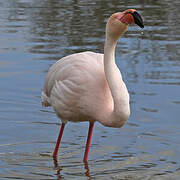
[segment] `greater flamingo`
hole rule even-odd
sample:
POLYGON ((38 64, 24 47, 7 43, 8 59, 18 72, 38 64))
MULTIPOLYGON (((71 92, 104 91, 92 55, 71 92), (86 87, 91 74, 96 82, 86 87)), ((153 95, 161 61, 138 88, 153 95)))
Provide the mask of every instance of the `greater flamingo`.
POLYGON ((122 79, 121 73, 115 62, 115 48, 118 40, 126 31, 129 24, 135 23, 142 28, 144 27, 142 19, 135 9, 129 9, 122 12, 112 14, 107 23, 106 28, 106 36, 104 48, 104 54, 89 52, 85 52, 74 54, 64 57, 55 63, 50 69, 47 74, 42 94, 42 106, 52 106, 58 116, 62 122, 61 128, 59 134, 54 151, 53 156, 55 159, 57 156, 59 147, 64 128, 67 121, 78 122, 89 121, 89 129, 84 156, 84 162, 88 162, 88 156, 94 123, 97 121, 106 126, 119 128, 122 127, 129 117, 130 113, 129 100, 129 95, 125 84, 122 79))

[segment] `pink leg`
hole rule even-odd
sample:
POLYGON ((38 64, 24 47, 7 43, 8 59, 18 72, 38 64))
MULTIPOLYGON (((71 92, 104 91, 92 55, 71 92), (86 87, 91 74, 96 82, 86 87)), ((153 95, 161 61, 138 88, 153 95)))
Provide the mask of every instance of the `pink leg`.
POLYGON ((53 155, 53 158, 56 158, 57 156, 59 147, 61 140, 64 129, 65 125, 65 123, 62 123, 59 134, 56 144, 53 155))
POLYGON ((91 122, 90 122, 89 126, 88 139, 87 137, 86 147, 84 155, 84 160, 83 158, 84 162, 86 162, 88 161, 88 156, 91 143, 92 134, 94 125, 94 121, 93 123, 91 122))

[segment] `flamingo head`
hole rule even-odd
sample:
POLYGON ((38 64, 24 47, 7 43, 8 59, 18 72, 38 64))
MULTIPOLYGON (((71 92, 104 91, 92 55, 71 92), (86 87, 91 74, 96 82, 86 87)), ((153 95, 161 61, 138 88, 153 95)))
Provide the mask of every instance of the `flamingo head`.
POLYGON ((106 28, 106 30, 109 35, 115 37, 113 38, 118 38, 122 35, 124 34, 124 33, 127 29, 128 25, 132 24, 136 24, 142 28, 144 28, 143 21, 139 13, 134 9, 128 9, 124 11, 112 14, 112 15, 109 19, 106 28))

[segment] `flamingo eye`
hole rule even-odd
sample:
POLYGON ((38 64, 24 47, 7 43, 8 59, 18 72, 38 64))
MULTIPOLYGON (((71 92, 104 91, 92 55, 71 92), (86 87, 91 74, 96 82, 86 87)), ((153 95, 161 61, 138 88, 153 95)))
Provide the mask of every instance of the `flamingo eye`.
POLYGON ((132 12, 128 11, 128 12, 123 13, 125 14, 132 14, 132 12))

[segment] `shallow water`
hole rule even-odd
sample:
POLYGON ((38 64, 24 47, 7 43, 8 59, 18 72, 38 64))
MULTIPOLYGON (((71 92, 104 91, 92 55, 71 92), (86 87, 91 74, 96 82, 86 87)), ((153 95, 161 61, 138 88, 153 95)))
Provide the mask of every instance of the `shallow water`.
POLYGON ((8 0, 0 2, 0 84, 1 89, 0 104, 0 179, 129 179, 180 179, 180 123, 179 118, 180 98, 179 94, 180 86, 180 16, 178 7, 180 4, 179 0, 135 1, 87 1, 30 0, 8 0), (82 161, 88 127, 88 123, 68 123, 65 129, 58 158, 58 162, 54 162, 51 156, 59 130, 60 122, 51 108, 42 109, 40 97, 45 75, 50 66, 63 56, 73 53, 87 50, 99 52, 103 52, 104 34, 105 23, 109 15, 117 11, 121 11, 128 8, 136 8, 144 18, 145 26, 143 31, 136 26, 131 26, 126 34, 119 42, 117 49, 117 63, 123 75, 131 96, 131 116, 125 126, 120 129, 106 128, 96 122, 89 159, 89 164, 84 164, 82 161))

